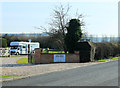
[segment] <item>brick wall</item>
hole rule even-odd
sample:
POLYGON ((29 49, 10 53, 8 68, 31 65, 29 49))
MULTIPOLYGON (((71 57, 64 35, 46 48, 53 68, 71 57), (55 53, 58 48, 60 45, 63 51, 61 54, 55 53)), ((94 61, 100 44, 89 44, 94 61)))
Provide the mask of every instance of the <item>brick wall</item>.
MULTIPOLYGON (((35 64, 42 64, 55 63, 54 60, 54 54, 46 53, 41 53, 41 49, 35 49, 35 54, 34 58, 35 60, 35 64)), ((79 63, 80 61, 80 57, 78 53, 74 53, 76 54, 65 54, 65 63, 79 63)))
POLYGON ((80 62, 80 58, 79 54, 66 54, 66 62, 69 63, 79 63, 80 62))

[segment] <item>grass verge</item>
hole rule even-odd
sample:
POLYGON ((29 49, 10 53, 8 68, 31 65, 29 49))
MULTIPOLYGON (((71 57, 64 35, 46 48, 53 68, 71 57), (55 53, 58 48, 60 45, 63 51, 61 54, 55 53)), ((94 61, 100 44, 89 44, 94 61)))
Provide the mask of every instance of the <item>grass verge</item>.
POLYGON ((47 53, 64 53, 64 51, 50 51, 47 53))
POLYGON ((18 77, 20 75, 0 75, 0 78, 4 78, 11 77, 18 77))
POLYGON ((120 59, 120 56, 116 57, 114 57, 109 59, 105 59, 94 61, 97 62, 103 62, 111 60, 120 59))
MULTIPOLYGON (((16 57, 23 56, 25 55, 10 55, 10 57, 16 57)), ((8 55, 0 55, 0 57, 8 57, 8 55)))
POLYGON ((28 63, 28 58, 22 58, 18 60, 17 59, 17 63, 24 63, 24 64, 28 63))

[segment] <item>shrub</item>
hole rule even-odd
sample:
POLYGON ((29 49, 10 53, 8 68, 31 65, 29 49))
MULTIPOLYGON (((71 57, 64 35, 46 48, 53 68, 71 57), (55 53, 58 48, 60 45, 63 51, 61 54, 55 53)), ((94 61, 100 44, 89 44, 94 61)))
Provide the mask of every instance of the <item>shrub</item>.
POLYGON ((119 55, 120 55, 120 44, 106 43, 94 43, 96 47, 95 59, 97 60, 106 58, 113 57, 119 55))
POLYGON ((77 42, 81 39, 82 35, 81 28, 80 20, 76 19, 71 19, 69 23, 69 26, 67 28, 67 33, 64 39, 65 41, 66 48, 68 49, 69 53, 74 53, 74 52, 77 42))
POLYGON ((5 38, 1 38, 3 39, 0 39, 0 47, 4 47, 3 48, 7 47, 7 40, 5 38))

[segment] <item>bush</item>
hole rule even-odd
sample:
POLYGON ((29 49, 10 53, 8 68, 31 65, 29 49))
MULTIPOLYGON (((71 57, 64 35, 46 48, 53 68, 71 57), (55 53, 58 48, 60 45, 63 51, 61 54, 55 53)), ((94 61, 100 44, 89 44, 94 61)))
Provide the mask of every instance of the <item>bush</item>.
POLYGON ((67 50, 68 48, 69 53, 74 53, 74 52, 77 42, 81 39, 82 35, 81 28, 80 20, 76 19, 71 19, 69 23, 69 26, 67 28, 67 33, 64 39, 67 50))
POLYGON ((116 56, 120 55, 120 44, 106 43, 94 43, 96 47, 95 60, 98 60, 102 59, 116 56))
POLYGON ((3 48, 7 47, 7 40, 5 38, 1 38, 3 39, 0 39, 0 47, 4 47, 3 48))

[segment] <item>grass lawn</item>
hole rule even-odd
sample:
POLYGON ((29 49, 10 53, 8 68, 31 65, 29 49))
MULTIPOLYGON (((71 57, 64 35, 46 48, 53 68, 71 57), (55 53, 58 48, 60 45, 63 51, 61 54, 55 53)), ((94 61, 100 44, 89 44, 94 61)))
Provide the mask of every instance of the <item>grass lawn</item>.
POLYGON ((98 60, 94 62, 103 62, 111 60, 120 59, 120 56, 116 57, 115 57, 108 59, 98 60))
POLYGON ((64 51, 50 51, 47 53, 64 53, 64 51))
POLYGON ((18 77, 18 75, 0 75, 0 78, 12 77, 18 77))
POLYGON ((17 63, 21 63, 25 64, 28 63, 28 58, 22 58, 18 60, 17 59, 17 63))
MULTIPOLYGON (((48 53, 66 53, 64 51, 60 51, 55 49, 49 49, 49 52, 48 53)), ((47 53, 47 52, 44 48, 43 51, 43 53, 47 53)), ((68 52, 67 51, 67 53, 68 53, 68 52)))
MULTIPOLYGON (((10 57, 15 57, 22 56, 24 55, 10 55, 10 57)), ((8 55, 0 55, 0 57, 8 57, 8 55)))

